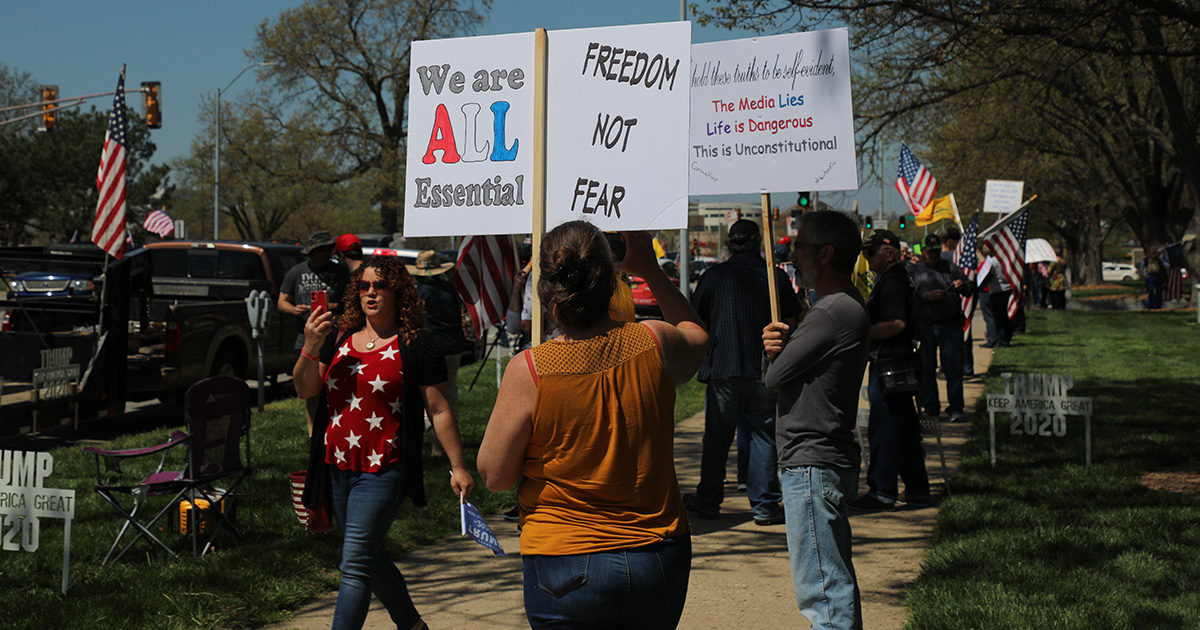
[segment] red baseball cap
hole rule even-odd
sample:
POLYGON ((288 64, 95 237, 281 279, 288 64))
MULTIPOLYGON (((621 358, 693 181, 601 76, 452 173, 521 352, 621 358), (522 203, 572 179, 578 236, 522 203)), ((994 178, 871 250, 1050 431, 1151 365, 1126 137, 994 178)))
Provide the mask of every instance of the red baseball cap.
POLYGON ((340 236, 335 240, 334 247, 335 252, 342 252, 354 249, 361 249, 361 242, 354 234, 347 233, 340 236))

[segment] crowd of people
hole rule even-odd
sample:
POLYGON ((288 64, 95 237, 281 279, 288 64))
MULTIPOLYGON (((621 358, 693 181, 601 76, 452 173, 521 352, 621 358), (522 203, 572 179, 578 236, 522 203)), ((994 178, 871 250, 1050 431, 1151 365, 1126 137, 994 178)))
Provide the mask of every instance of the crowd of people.
MULTIPOLYGON (((565 223, 545 234, 537 260, 525 246, 510 293, 506 326, 514 347, 478 454, 476 468, 488 490, 517 489, 525 606, 531 628, 675 628, 683 611, 691 565, 690 513, 697 518, 718 518, 725 497, 726 465, 736 439, 739 478, 757 526, 785 526, 796 605, 816 628, 862 628, 861 604, 851 549, 850 512, 932 504, 920 433, 920 417, 963 419, 963 378, 969 371, 960 298, 980 295, 981 308, 991 313, 986 346, 1010 344, 1015 326, 1005 312, 1012 289, 994 272, 973 280, 946 255, 961 237, 956 231, 926 236, 917 262, 906 261, 905 245, 886 229, 863 238, 856 223, 842 212, 816 211, 799 217, 793 238, 781 245, 795 278, 775 267, 776 303, 771 304, 762 230, 754 221, 738 220, 728 229, 727 259, 706 271, 689 301, 659 266, 647 233, 622 232, 618 242, 583 220, 565 223), (693 492, 682 493, 674 470, 674 389, 695 377, 706 385, 700 480, 693 492), (864 372, 868 380, 870 457, 865 494, 857 491, 862 456, 854 432, 864 372), (635 321, 624 273, 646 281, 662 310, 662 320, 635 321), (854 284, 855 267, 861 254, 877 278, 868 298, 854 284), (533 293, 549 318, 545 340, 532 344, 533 293), (947 382, 944 414, 935 380, 939 361, 947 382), (528 279, 539 264, 537 286, 528 279)), ((435 454, 449 458, 452 490, 464 498, 474 487, 459 435, 455 376, 464 334, 450 264, 425 251, 411 266, 385 255, 364 259, 358 239, 316 231, 305 246, 306 261, 287 272, 279 310, 304 320, 293 377, 306 406, 312 445, 306 502, 328 497, 343 531, 342 581, 334 615, 334 628, 361 628, 372 594, 384 604, 398 628, 427 628, 385 546, 387 532, 405 502, 424 504, 421 450, 426 427, 431 427, 435 454), (312 304, 313 291, 328 291, 328 308, 312 304)), ((1044 292, 1053 300, 1053 280, 1048 274, 1044 292)))

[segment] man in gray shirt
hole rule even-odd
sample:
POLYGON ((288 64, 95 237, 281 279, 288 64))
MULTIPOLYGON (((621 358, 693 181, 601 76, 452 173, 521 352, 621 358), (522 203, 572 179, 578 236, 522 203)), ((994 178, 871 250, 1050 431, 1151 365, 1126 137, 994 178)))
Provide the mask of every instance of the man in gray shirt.
POLYGON ((764 385, 779 394, 776 436, 793 584, 798 606, 815 630, 862 628, 861 602, 851 555, 851 530, 848 518, 848 504, 857 494, 860 454, 854 435, 859 392, 869 353, 870 322, 864 302, 852 282, 852 272, 861 246, 857 224, 841 212, 819 211, 802 215, 792 255, 797 285, 815 290, 820 297, 793 333, 786 324, 775 322, 764 328, 764 385))

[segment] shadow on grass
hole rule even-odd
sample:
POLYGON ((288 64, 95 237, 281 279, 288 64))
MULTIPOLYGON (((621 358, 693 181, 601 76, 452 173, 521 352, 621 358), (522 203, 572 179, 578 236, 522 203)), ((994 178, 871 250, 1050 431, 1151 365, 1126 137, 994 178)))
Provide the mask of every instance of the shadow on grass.
POLYGON ((1031 316, 1031 324, 1059 334, 1026 335, 1022 346, 995 354, 987 392, 1002 391, 1001 371, 1071 374, 1076 382, 1069 394, 1093 398, 1092 467, 1084 465, 1084 420, 1068 416, 1067 435, 1060 438, 1010 434, 1008 414, 996 414, 997 464, 990 464, 987 412, 977 414, 954 484, 955 494, 941 505, 935 543, 924 564, 921 577, 907 601, 913 612, 910 628, 1091 628, 1102 627, 1157 628, 1200 627, 1200 499, 1147 489, 1138 482, 1143 472, 1189 462, 1200 452, 1197 375, 1193 360, 1198 344, 1177 316, 1174 329, 1146 328, 1139 314, 1068 313, 1031 316))

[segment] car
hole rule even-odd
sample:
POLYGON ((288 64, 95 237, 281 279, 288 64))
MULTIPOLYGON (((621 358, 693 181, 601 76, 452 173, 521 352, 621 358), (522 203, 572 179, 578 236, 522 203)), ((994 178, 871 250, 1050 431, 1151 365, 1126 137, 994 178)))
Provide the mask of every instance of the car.
MULTIPOLYGON (((633 303, 636 316, 644 318, 662 318, 661 311, 654 296, 643 279, 636 276, 628 276, 628 283, 631 289, 633 303)), ((671 260, 661 257, 657 262, 677 288, 680 282, 680 274, 678 266, 671 260)))
POLYGON ((89 298, 93 296, 95 292, 97 276, 90 274, 84 274, 53 272, 27 272, 16 276, 9 282, 10 295, 15 299, 38 297, 89 298))
POLYGON ((1133 281, 1139 279, 1139 271, 1134 265, 1126 263, 1106 262, 1102 262, 1102 278, 1105 282, 1124 281, 1133 281))

